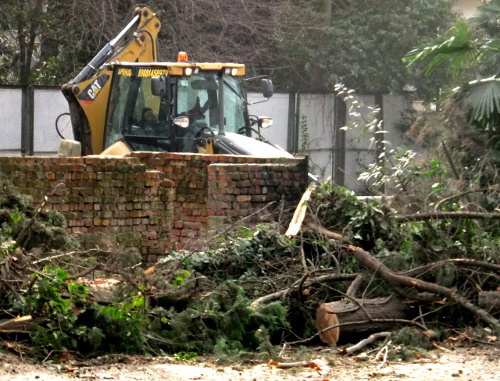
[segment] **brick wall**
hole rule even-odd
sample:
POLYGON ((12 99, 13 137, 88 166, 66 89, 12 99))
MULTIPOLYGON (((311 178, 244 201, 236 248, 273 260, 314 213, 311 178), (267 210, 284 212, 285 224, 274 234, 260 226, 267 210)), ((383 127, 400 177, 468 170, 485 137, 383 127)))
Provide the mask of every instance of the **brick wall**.
MULTIPOLYGON (((236 156, 137 152, 128 157, 101 157, 93 156, 77 158, 37 157, 0 157, 0 177, 9 179, 25 193, 31 195, 35 203, 40 203, 45 195, 49 195, 46 208, 60 211, 66 218, 69 232, 82 234, 125 247, 138 247, 149 262, 168 251, 183 248, 202 251, 207 245, 207 239, 224 227, 252 214, 272 202, 284 202, 285 207, 294 207, 298 201, 307 184, 307 159, 265 159, 236 156)), ((245 222, 253 222, 248 217, 245 222)))
POLYGON ((294 209, 304 190, 306 180, 304 168, 305 162, 298 165, 294 163, 250 163, 240 164, 214 163, 208 169, 209 178, 208 191, 208 201, 207 206, 209 211, 207 231, 210 236, 214 235, 226 226, 244 218, 246 222, 259 221, 260 215, 253 215, 256 211, 263 210, 268 206, 278 207, 283 200, 283 210, 294 209))

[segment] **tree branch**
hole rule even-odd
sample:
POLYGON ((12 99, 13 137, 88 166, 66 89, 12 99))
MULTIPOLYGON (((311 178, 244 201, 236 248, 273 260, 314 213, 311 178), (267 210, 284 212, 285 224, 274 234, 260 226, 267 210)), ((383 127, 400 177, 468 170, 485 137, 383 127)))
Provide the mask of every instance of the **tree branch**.
MULTIPOLYGON (((309 272, 307 275, 302 277, 298 284, 295 284, 288 288, 279 291, 272 294, 266 295, 255 300, 251 303, 251 307, 255 308, 265 303, 279 299, 289 292, 299 288, 299 286, 303 286, 302 280, 310 276, 309 272)), ((330 281, 338 281, 354 279, 359 274, 354 273, 352 274, 330 274, 318 277, 311 280, 308 284, 318 283, 330 281)))
POLYGON ((401 222, 422 221, 434 219, 459 219, 463 218, 472 219, 500 219, 500 213, 489 213, 467 212, 431 212, 427 213, 419 213, 403 216, 397 216, 396 219, 397 222, 401 222))
MULTIPOLYGON (((406 287, 415 288, 444 296, 452 300, 464 308, 470 311, 482 320, 496 329, 500 330, 500 321, 483 309, 473 304, 464 297, 453 290, 439 285, 403 275, 396 274, 375 258, 368 252, 358 247, 351 245, 346 245, 346 248, 351 251, 358 261, 364 266, 383 279, 393 287, 406 287)), ((317 231, 328 236, 324 228, 317 231)), ((308 227, 315 227, 311 223, 308 227)), ((338 234, 334 232, 335 238, 338 234)))
POLYGON ((356 344, 352 346, 347 348, 343 351, 341 353, 343 354, 350 355, 359 351, 368 345, 372 343, 377 340, 384 339, 391 336, 391 332, 380 332, 372 334, 369 337, 360 341, 356 344))
POLYGON ((469 267, 478 267, 486 269, 497 272, 500 272, 500 265, 497 264, 480 261, 473 259, 456 258, 452 259, 448 259, 428 264, 409 270, 399 273, 402 275, 413 277, 418 276, 424 273, 434 267, 447 264, 453 264, 458 266, 469 267))

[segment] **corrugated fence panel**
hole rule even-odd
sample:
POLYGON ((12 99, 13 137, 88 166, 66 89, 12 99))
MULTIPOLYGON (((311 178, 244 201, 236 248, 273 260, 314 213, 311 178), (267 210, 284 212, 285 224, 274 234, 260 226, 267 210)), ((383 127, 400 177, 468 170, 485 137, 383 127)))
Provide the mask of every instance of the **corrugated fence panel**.
POLYGON ((11 155, 20 153, 21 143, 21 89, 12 87, 6 88, 0 86, 0 155, 11 155))
MULTIPOLYGON (((55 126, 58 116, 69 111, 68 104, 59 88, 55 89, 36 89, 34 93, 34 147, 35 155, 39 155, 56 154, 59 143, 61 139, 57 133, 55 126)), ((64 136, 69 139, 73 139, 73 135, 69 119, 69 116, 64 116, 59 119, 59 126, 64 128, 64 136)))
POLYGON ((299 117, 298 127, 299 141, 299 151, 300 153, 309 155, 309 159, 310 171, 316 176, 323 178, 332 176, 332 163, 333 149, 335 146, 334 121, 334 114, 335 98, 333 94, 300 94, 298 115, 299 117))
MULTIPOLYGON (((288 120, 289 98, 289 94, 277 93, 267 101, 249 105, 249 113, 258 117, 263 116, 271 117, 273 120, 273 124, 271 128, 261 130, 262 135, 271 142, 285 149, 287 148, 288 120)), ((248 93, 248 101, 251 103, 262 101, 263 99, 262 94, 252 93, 248 93)))

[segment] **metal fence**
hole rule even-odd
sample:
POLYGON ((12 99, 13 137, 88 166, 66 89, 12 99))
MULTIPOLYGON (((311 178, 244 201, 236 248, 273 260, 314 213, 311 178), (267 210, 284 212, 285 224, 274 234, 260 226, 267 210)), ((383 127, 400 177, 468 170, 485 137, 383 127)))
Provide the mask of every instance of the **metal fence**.
MULTIPOLYGON (((56 129, 56 123, 65 138, 72 138, 71 124, 68 113, 70 108, 59 87, 53 86, 31 86, 27 87, 15 86, 0 86, 0 155, 56 155, 61 138, 56 129)), ((289 148, 287 143, 288 113, 288 94, 276 94, 270 101, 250 106, 250 113, 261 116, 272 116, 274 120, 274 127, 263 132, 266 138, 285 148, 289 148)), ((262 95, 250 93, 249 98, 250 102, 262 99, 262 95)))
MULTIPOLYGON (((60 139, 55 128, 55 123, 58 117, 62 114, 68 113, 68 105, 59 87, 7 86, 0 86, 0 155, 54 155, 57 151, 60 139)), ((61 128, 66 127, 69 132, 69 137, 72 137, 72 133, 67 115, 63 115, 59 120, 61 128)))
MULTIPOLYGON (((262 131, 265 138, 293 153, 308 154, 311 171, 320 177, 330 177, 337 183, 352 189, 359 189, 358 175, 378 158, 377 146, 373 143, 375 136, 369 134, 360 139, 359 131, 351 130, 344 131, 342 127, 354 121, 352 116, 348 115, 344 102, 339 102, 333 94, 311 94, 277 93, 268 102, 257 102, 262 100, 262 95, 252 93, 248 95, 250 113, 259 116, 271 116, 274 122, 272 127, 262 131)), ((55 155, 61 138, 55 129, 57 123, 65 138, 72 138, 71 125, 68 114, 68 105, 59 87, 36 87, 0 86, 0 155, 36 155, 40 156, 55 155)), ((358 96, 366 106, 383 105, 384 129, 388 133, 383 137, 396 145, 405 144, 404 139, 396 126, 401 120, 401 115, 408 105, 401 96, 385 96, 379 100, 373 96, 358 96)))

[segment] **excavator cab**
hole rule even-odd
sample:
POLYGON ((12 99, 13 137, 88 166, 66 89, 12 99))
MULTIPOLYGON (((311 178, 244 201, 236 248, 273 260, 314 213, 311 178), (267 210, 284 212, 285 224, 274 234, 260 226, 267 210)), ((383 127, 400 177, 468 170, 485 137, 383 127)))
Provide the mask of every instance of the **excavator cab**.
MULTIPOLYGON (((134 151, 198 152, 242 154, 236 149, 227 147, 222 137, 228 134, 246 133, 250 122, 245 94, 239 76, 244 75, 244 66, 239 64, 224 64, 220 63, 200 64, 180 62, 143 65, 136 63, 114 64, 104 135, 104 154, 113 154, 118 147, 120 154, 124 148, 124 144, 134 151), (219 142, 214 149, 212 143, 219 142)), ((269 91, 270 81, 266 81, 265 88, 269 91)))

